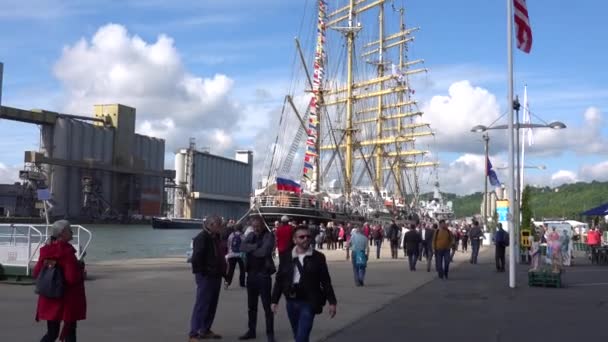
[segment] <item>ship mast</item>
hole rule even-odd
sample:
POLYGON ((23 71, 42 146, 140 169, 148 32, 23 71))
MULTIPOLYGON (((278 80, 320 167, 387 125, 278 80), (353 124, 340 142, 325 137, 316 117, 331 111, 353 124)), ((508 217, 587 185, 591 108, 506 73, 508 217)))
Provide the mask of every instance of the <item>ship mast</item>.
MULTIPOLYGON (((396 169, 393 171, 396 183, 397 190, 400 198, 405 199, 405 193, 401 177, 402 177, 402 171, 400 159, 396 162, 396 169)), ((402 70, 404 66, 404 53, 405 43, 401 43, 399 47, 399 69, 402 70)), ((400 31, 403 32, 405 31, 404 13, 404 8, 399 8, 400 18, 400 31)), ((398 135, 402 135, 402 119, 398 119, 397 124, 397 129, 398 135)), ((398 100, 400 103, 404 102, 404 92, 399 92, 398 96, 398 100)))
POLYGON ((354 46, 355 32, 359 30, 354 30, 353 21, 355 12, 355 0, 349 0, 348 21, 348 28, 344 30, 347 40, 347 83, 346 106, 346 145, 345 168, 345 188, 346 196, 349 200, 352 191, 353 151, 353 133, 354 133, 352 116, 353 110, 353 73, 354 51, 354 46))
MULTIPOLYGON (((383 59, 384 45, 384 5, 383 3, 379 5, 379 13, 378 17, 379 23, 379 36, 378 51, 377 72, 378 78, 382 78, 384 75, 384 63, 383 59)), ((375 173, 376 177, 375 182, 376 183, 375 188, 379 189, 383 188, 384 172, 383 167, 383 157, 384 149, 382 145, 378 145, 376 148, 375 173)), ((376 128, 377 139, 380 140, 383 136, 383 113, 382 108, 383 100, 383 96, 381 95, 378 98, 377 117, 376 128)), ((384 86, 383 82, 379 82, 379 90, 381 94, 384 86)))
MULTIPOLYGON (((415 117, 423 115, 422 110, 414 109, 417 102, 409 97, 411 89, 406 77, 410 75, 426 72, 426 68, 409 69, 410 67, 423 62, 424 60, 406 61, 407 44, 413 40, 412 33, 419 28, 405 29, 404 10, 398 10, 401 16, 399 31, 387 36, 385 26, 390 22, 386 20, 385 5, 386 0, 349 0, 347 5, 332 12, 328 16, 327 27, 342 33, 346 41, 346 85, 323 89, 324 108, 335 106, 344 106, 346 119, 343 126, 344 140, 319 147, 319 151, 326 150, 344 151, 343 175, 345 195, 349 200, 353 189, 353 175, 355 160, 363 159, 372 184, 376 191, 384 188, 386 170, 392 172, 402 198, 404 193, 402 170, 412 168, 433 166, 437 163, 416 162, 415 157, 429 153, 411 148, 416 138, 434 135, 427 123, 416 123, 412 120, 410 124, 404 124, 402 119, 415 117), (365 60, 369 64, 376 64, 375 75, 371 78, 355 80, 354 74, 355 58, 355 42, 359 31, 362 27, 355 18, 370 10, 378 8, 377 18, 379 31, 378 39, 363 45, 361 57, 378 56, 378 61, 365 60), (390 61, 390 50, 398 48, 398 66, 390 61), (373 170, 367 166, 370 159, 375 161, 373 170), (387 72, 387 63, 392 63, 392 72, 387 72), (387 158, 392 159, 391 165, 386 165, 387 158), (373 124, 374 130, 365 129, 373 124), (361 155, 353 156, 358 149, 361 155), (402 151, 401 146, 407 146, 402 151), (373 133, 366 136, 367 132, 373 133)), ((396 58, 396 53, 391 54, 396 58)))

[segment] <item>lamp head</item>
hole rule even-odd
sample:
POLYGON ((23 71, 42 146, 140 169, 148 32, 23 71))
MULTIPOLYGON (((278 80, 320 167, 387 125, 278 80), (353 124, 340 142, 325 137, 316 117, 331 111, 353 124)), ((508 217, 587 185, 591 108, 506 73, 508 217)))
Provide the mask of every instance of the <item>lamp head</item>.
POLYGON ((563 123, 559 121, 553 121, 555 122, 551 122, 548 126, 552 128, 553 129, 565 129, 567 126, 563 123))
POLYGON ((482 125, 476 125, 478 126, 474 126, 471 130, 471 132, 475 132, 479 133, 484 132, 487 130, 487 127, 482 125))

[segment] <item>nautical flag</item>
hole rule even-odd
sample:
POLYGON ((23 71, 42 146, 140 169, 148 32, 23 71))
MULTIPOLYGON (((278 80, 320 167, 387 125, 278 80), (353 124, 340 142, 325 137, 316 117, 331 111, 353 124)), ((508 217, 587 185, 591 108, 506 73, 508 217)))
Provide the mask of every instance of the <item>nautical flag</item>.
POLYGON ((276 178, 277 190, 291 191, 296 193, 300 193, 301 192, 301 188, 299 184, 292 180, 284 178, 278 177, 276 178))
POLYGON ((492 165, 488 157, 486 161, 487 164, 486 167, 487 172, 486 175, 489 179, 491 185, 494 186, 498 186, 501 184, 497 176, 496 172, 492 169, 492 165))
POLYGON ((516 27, 517 47, 525 53, 529 53, 531 49, 532 43, 532 35, 529 17, 527 7, 526 0, 514 0, 514 20, 516 27))

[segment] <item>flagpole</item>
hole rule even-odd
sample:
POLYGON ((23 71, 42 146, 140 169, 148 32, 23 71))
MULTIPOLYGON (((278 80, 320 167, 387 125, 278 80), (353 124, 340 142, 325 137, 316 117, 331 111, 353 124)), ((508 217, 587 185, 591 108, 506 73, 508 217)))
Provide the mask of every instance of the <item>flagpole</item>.
POLYGON ((515 229, 514 225, 515 201, 515 177, 514 166, 515 162, 514 157, 514 127, 513 104, 513 46, 512 42, 513 22, 513 0, 507 0, 507 53, 508 75, 508 138, 509 168, 509 213, 508 217, 509 245, 509 288, 516 288, 515 251, 515 229))
MULTIPOLYGON (((521 209, 523 198, 524 181, 525 163, 525 151, 526 137, 530 135, 529 129, 525 129, 522 134, 521 145, 521 168, 520 170, 521 176, 519 180, 519 206, 521 209)), ((527 90, 527 85, 524 85, 523 113, 523 124, 529 124, 529 115, 528 109, 527 90)), ((520 211, 520 218, 519 216, 520 228, 521 229, 522 218, 521 210, 520 211)))

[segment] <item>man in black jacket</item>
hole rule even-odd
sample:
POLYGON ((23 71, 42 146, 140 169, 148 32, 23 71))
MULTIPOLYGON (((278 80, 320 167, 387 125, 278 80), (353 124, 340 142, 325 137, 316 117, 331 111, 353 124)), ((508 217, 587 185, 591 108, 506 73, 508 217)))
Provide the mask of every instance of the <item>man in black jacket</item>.
POLYGON ((405 233, 403 243, 403 247, 407 254, 409 262, 410 271, 416 271, 416 264, 418 260, 419 247, 422 240, 421 236, 416 230, 416 225, 411 223, 409 231, 405 233))
POLYGON ((398 259, 399 241, 401 232, 401 228, 397 225, 395 220, 393 219, 389 228, 387 236, 390 242, 391 252, 391 257, 394 259, 398 259))
POLYGON ((479 226, 479 222, 473 220, 473 228, 469 232, 469 237, 471 242, 472 252, 470 262, 472 264, 477 264, 477 261, 481 243, 481 239, 484 239, 483 231, 479 226))
POLYGON ((430 272, 432 261, 433 256, 432 243, 434 232, 438 228, 437 224, 433 224, 431 228, 426 227, 421 230, 421 236, 422 240, 421 244, 422 254, 426 258, 427 262, 427 272, 430 272))
POLYGON ((272 310, 275 314, 278 310, 278 303, 282 294, 286 296, 286 307, 294 338, 296 342, 308 342, 315 315, 321 313, 326 301, 329 302, 329 314, 332 319, 336 315, 336 299, 324 254, 311 248, 311 235, 307 227, 298 226, 293 233, 293 239, 295 246, 289 255, 285 255, 283 260, 280 264, 272 294, 272 310))
POLYGON ((221 280, 225 273, 225 261, 220 249, 220 238, 221 222, 220 218, 216 216, 208 217, 203 225, 203 229, 193 240, 192 269, 197 284, 196 299, 191 318, 191 329, 189 334, 191 342, 197 341, 200 339, 218 339, 222 337, 212 332, 211 329, 218 303, 221 285, 221 280))
POLYGON ((261 217, 254 217, 252 222, 254 233, 247 235, 241 245, 241 251, 246 253, 247 283, 248 313, 248 331, 238 339, 241 340, 256 339, 258 297, 260 296, 265 313, 266 323, 266 331, 268 342, 274 342, 274 318, 271 309, 271 291, 272 283, 271 276, 276 270, 272 254, 275 247, 275 239, 274 234, 267 229, 264 224, 261 217))

